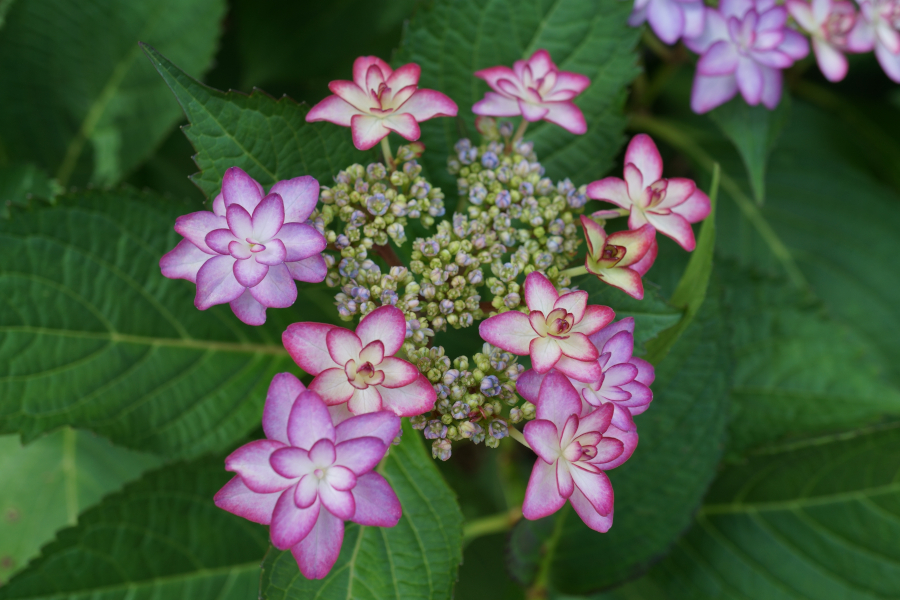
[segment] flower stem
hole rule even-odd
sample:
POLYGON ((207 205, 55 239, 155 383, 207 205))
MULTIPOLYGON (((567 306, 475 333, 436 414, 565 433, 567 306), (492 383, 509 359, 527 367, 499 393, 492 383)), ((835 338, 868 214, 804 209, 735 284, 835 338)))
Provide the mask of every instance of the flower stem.
POLYGON ((511 141, 511 145, 515 145, 515 143, 522 139, 526 130, 528 126, 529 122, 523 118, 514 135, 511 141))
POLYGON ((519 430, 514 427, 510 426, 508 429, 509 437, 524 445, 527 448, 531 449, 531 447, 527 441, 524 436, 519 430))
POLYGON ((563 271, 558 274, 561 276, 566 276, 573 277, 587 274, 588 272, 585 266, 581 266, 577 267, 574 267, 563 271))
POLYGON ((381 147, 387 167, 391 171, 395 170, 395 165, 391 151, 391 150, 387 135, 381 141, 381 147))
POLYGON ((521 507, 517 506, 507 511, 472 520, 464 524, 463 533, 464 544, 478 537, 507 531, 521 519, 522 515, 521 507))
POLYGON ((404 266, 404 264, 400 258, 389 244, 382 245, 373 245, 372 250, 386 262, 390 267, 397 266, 404 266))

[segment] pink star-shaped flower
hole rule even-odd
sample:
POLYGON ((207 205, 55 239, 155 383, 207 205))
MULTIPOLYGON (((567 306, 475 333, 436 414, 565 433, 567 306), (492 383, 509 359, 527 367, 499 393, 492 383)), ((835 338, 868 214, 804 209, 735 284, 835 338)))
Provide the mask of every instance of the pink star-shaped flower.
MULTIPOLYGON (((583 412, 588 412, 594 407, 600 407, 609 402, 613 407, 612 425, 623 431, 632 431, 636 429, 633 417, 646 411, 653 397, 650 387, 655 377, 654 367, 643 359, 633 356, 634 340, 634 318, 628 317, 605 327, 589 337, 600 352, 598 363, 602 372, 601 377, 595 382, 586 383, 573 379, 569 380, 583 400, 583 412)), ((523 398, 537 405, 539 401, 539 392, 546 375, 541 375, 532 369, 522 373, 516 382, 516 389, 523 398)))
POLYGON ((537 270, 526 276, 524 290, 526 303, 530 313, 526 315, 518 311, 510 311, 496 315, 482 322, 479 327, 479 333, 484 340, 504 350, 519 355, 530 355, 533 367, 538 373, 545 373, 554 367, 572 377, 586 382, 599 379, 600 371, 596 363, 599 353, 587 336, 596 333, 613 319, 615 313, 608 307, 597 305, 587 305, 588 293, 583 291, 574 291, 561 296, 549 280, 537 270))
MULTIPOLYGON (((692 251, 696 244, 690 224, 703 220, 710 213, 710 201, 706 194, 700 190, 692 180, 681 178, 664 179, 662 159, 653 140, 647 134, 638 134, 630 141, 625 156, 624 179, 608 177, 587 185, 587 195, 591 198, 612 203, 630 211, 628 225, 630 230, 637 230, 648 223, 661 233, 673 239, 687 251, 692 251)), ((608 217, 610 211, 599 211, 595 216, 608 217)))
POLYGON ((641 277, 649 270, 656 258, 658 247, 655 238, 655 230, 649 223, 635 231, 627 230, 614 233, 608 236, 602 226, 582 214, 581 220, 588 247, 585 263, 586 270, 606 283, 624 291, 636 299, 643 299, 643 287, 641 277))
POLYGON ((216 494, 214 501, 218 507, 254 522, 269 525, 272 544, 282 550, 290 549, 303 575, 311 579, 321 579, 328 574, 338 557, 343 539, 345 519, 367 526, 394 527, 402 515, 400 502, 388 482, 373 471, 400 430, 400 418, 391 413, 381 412, 351 417, 336 425, 324 402, 291 374, 281 373, 274 377, 268 392, 262 422, 267 439, 250 442, 226 457, 226 469, 238 474, 216 494))
POLYGON ((432 410, 436 399, 436 392, 426 377, 408 362, 393 356, 402 346, 406 333, 406 322, 402 311, 392 306, 383 306, 364 316, 354 332, 332 325, 308 322, 291 324, 283 335, 283 344, 297 364, 305 371, 316 376, 309 386, 330 406, 346 403, 350 413, 361 414, 388 409, 400 416, 415 416, 432 410))
POLYGON ((333 81, 328 85, 333 94, 315 105, 306 116, 307 122, 324 121, 351 128, 354 145, 360 150, 368 150, 377 144, 392 131, 411 141, 419 140, 420 134, 419 123, 438 116, 457 116, 458 106, 447 96, 434 90, 417 88, 421 70, 418 64, 411 63, 394 70, 377 56, 357 57, 353 67, 353 81, 333 81))
POLYGON ((607 532, 612 525, 614 497, 612 486, 605 472, 620 465, 630 458, 639 441, 636 431, 624 432, 611 425, 614 409, 612 404, 605 404, 589 413, 582 413, 582 402, 570 381, 560 373, 552 372, 543 379, 536 407, 536 418, 525 426, 523 435, 538 456, 529 480, 523 505, 523 517, 533 520, 545 517, 559 510, 568 500, 587 526, 599 532, 607 532))
POLYGON ((810 36, 820 70, 827 79, 833 82, 841 81, 846 75, 848 70, 848 62, 842 51, 848 50, 848 36, 857 24, 857 13, 852 2, 844 0, 814 0, 810 3, 805 0, 787 0, 785 6, 798 25, 804 29, 810 36))
POLYGON ((476 71, 475 76, 484 79, 493 90, 486 93, 485 98, 476 103, 472 109, 475 114, 484 116, 507 117, 522 115, 525 120, 532 122, 543 120, 556 124, 575 134, 584 134, 587 130, 587 125, 581 110, 571 101, 590 85, 589 78, 581 74, 559 70, 546 50, 539 49, 529 59, 516 61, 511 69, 505 66, 498 66, 476 71))
POLYGON ((184 239, 159 261, 164 277, 187 279, 198 286, 194 306, 203 311, 214 305, 228 303, 237 317, 249 325, 261 325, 266 321, 266 307, 284 308, 292 305, 297 297, 297 288, 293 281, 322 282, 328 272, 322 253, 326 245, 325 237, 307 222, 318 201, 319 184, 312 176, 304 176, 276 183, 266 196, 262 186, 240 168, 232 167, 225 171, 221 192, 213 201, 213 211, 201 211, 178 217, 174 228, 184 239))

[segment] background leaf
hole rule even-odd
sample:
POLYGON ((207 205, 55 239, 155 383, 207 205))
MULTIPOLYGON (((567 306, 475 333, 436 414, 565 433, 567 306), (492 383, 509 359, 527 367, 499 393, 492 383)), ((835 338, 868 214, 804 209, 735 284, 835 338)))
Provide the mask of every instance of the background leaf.
POLYGON ((0 436, 0 479, 4 484, 0 489, 0 585, 38 553, 41 545, 51 540, 58 529, 67 525, 74 525, 80 512, 96 503, 106 494, 139 477, 145 470, 158 466, 160 462, 156 457, 119 448, 88 432, 65 428, 23 447, 16 435, 0 436))
POLYGON ((196 149, 195 162, 202 171, 191 178, 211 200, 219 191, 225 170, 232 166, 239 166, 267 188, 277 181, 310 174, 324 185, 329 184, 340 170, 355 162, 363 162, 367 156, 353 147, 349 129, 326 123, 306 123, 304 119, 308 109, 286 97, 277 101, 259 90, 248 96, 234 91, 227 94, 201 84, 174 65, 153 48, 144 45, 145 51, 156 69, 172 90, 190 122, 183 130, 196 149))
POLYGON ((7 219, 10 215, 10 209, 13 205, 25 206, 31 198, 46 200, 51 200, 62 192, 59 185, 46 174, 43 170, 31 163, 18 163, 0 166, 0 217, 7 219))
POLYGON ((311 301, 299 302, 296 309, 271 310, 265 327, 246 327, 224 305, 201 312, 192 305, 196 287, 186 281, 165 279, 159 272, 158 261, 181 238, 171 229, 176 217, 192 208, 152 194, 124 190, 116 192, 91 192, 61 197, 58 206, 16 215, 12 220, 0 222, 0 299, 0 433, 20 432, 25 441, 66 424, 95 431, 119 444, 172 457, 194 456, 207 451, 229 448, 258 424, 269 380, 277 371, 298 370, 281 345, 281 332, 302 313, 308 319, 326 321, 332 318, 311 301))
POLYGON ((105 185, 116 183, 150 154, 180 117, 163 87, 154 85, 154 72, 141 58, 137 42, 142 40, 158 45, 192 72, 202 74, 211 64, 225 7, 225 0, 85 0, 74 4, 65 0, 30 0, 11 4, 0 40, 0 128, 0 164, 12 159, 33 162, 49 171, 64 186, 89 183, 105 185))
POLYGON ((462 516, 452 491, 443 480, 425 449, 418 431, 413 430, 405 420, 401 444, 392 447, 379 469, 394 489, 403 506, 403 518, 394 528, 365 527, 347 523, 341 555, 329 575, 324 580, 310 581, 302 576, 290 552, 270 551, 263 566, 260 597, 266 600, 282 600, 303 599, 315 596, 324 600, 335 598, 391 598, 435 600, 451 599, 457 568, 462 559, 462 516))
POLYGON ((476 136, 471 108, 488 90, 487 84, 472 75, 477 70, 498 65, 511 65, 515 60, 527 58, 537 49, 546 48, 560 68, 581 73, 591 78, 591 86, 574 101, 584 112, 589 128, 588 133, 581 136, 572 135, 558 126, 543 122, 530 125, 526 138, 534 141, 538 157, 552 179, 570 178, 578 186, 604 175, 623 142, 625 88, 638 73, 634 49, 640 31, 625 25, 631 7, 616 0, 540 0, 526 4, 509 0, 437 0, 419 8, 408 28, 394 65, 415 62, 422 66, 421 87, 436 89, 450 96, 459 106, 460 119, 439 118, 422 125, 422 138, 429 147, 422 159, 431 179, 446 190, 455 189, 455 180, 446 173, 446 159, 458 138, 476 136))
POLYGON ((256 597, 259 579, 259 565, 268 543, 267 529, 214 507, 212 497, 229 479, 231 474, 225 472, 219 458, 192 463, 179 463, 148 474, 122 492, 106 498, 98 506, 81 515, 78 526, 61 531, 55 541, 42 549, 42 556, 0 590, 1 600, 66 598, 70 600, 122 600, 134 598, 189 598, 193 600, 245 600, 256 597))

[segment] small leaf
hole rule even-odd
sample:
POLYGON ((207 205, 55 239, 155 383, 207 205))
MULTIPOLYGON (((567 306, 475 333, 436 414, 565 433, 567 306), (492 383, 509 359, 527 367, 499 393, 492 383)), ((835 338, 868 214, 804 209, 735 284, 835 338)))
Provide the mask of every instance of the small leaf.
POLYGON ((155 43, 191 71, 201 74, 211 65, 225 9, 225 0, 94 0, 75 11, 69 0, 26 0, 3 6, 8 9, 0 42, 0 129, 0 165, 10 159, 32 162, 51 173, 63 186, 91 184, 114 185, 146 158, 181 117, 152 70, 140 57, 139 39, 155 43))
POLYGON ((178 463, 150 473, 80 516, 78 525, 60 532, 56 540, 42 549, 41 556, 0 590, 0 600, 49 600, 64 597, 70 600, 124 600, 134 598, 209 600, 244 600, 257 597, 260 564, 268 542, 267 528, 246 521, 217 508, 212 501, 213 495, 231 478, 218 458, 189 463, 178 463))
POLYGON ((462 516, 452 491, 439 474, 433 461, 427 454, 418 431, 413 430, 404 420, 403 438, 399 446, 392 446, 379 470, 392 486, 402 504, 403 517, 394 528, 366 527, 348 523, 340 555, 330 574, 322 580, 310 581, 302 576, 290 552, 270 551, 263 566, 260 597, 265 600, 298 600, 315 597, 322 600, 354 598, 400 598, 404 600, 450 600, 457 571, 462 558, 462 516))
POLYGON ((784 94, 776 108, 772 111, 762 105, 750 106, 742 98, 738 97, 711 111, 709 115, 725 135, 735 146, 745 165, 756 202, 760 205, 764 203, 766 180, 766 163, 787 121, 790 110, 790 95, 784 94))
POLYGON ((202 171, 191 178, 211 200, 218 193, 225 170, 233 165, 242 168, 266 188, 278 181, 311 174, 323 185, 329 184, 340 170, 358 162, 364 162, 367 155, 353 148, 349 129, 329 123, 306 123, 304 118, 309 108, 286 97, 276 100, 257 89, 250 96, 234 91, 225 93, 206 86, 189 76, 150 46, 142 45, 151 62, 175 95, 190 123, 183 131, 197 150, 195 161, 202 171))
POLYGON ((640 31, 625 24, 632 8, 617 0, 541 0, 524 4, 513 0, 437 0, 420 7, 408 28, 395 63, 417 62, 422 68, 421 87, 436 89, 450 96, 459 106, 460 119, 441 118, 424 123, 422 129, 428 150, 422 158, 431 178, 448 190, 455 190, 455 179, 446 173, 446 160, 458 138, 477 136, 471 107, 489 90, 486 83, 472 75, 477 70, 499 65, 512 66, 513 61, 529 57, 537 49, 545 48, 561 69, 581 73, 591 78, 591 86, 574 101, 585 114, 589 132, 579 137, 547 122, 531 123, 525 137, 535 142, 535 149, 550 178, 570 178, 577 186, 599 178, 610 168, 622 143, 625 121, 623 110, 627 87, 638 73, 635 49, 640 31))
POLYGON ((57 530, 67 525, 74 525, 80 512, 100 501, 102 497, 141 475, 145 470, 158 466, 161 461, 152 455, 138 453, 114 446, 90 433, 66 428, 23 447, 16 435, 0 436, 0 481, 6 482, 0 489, 0 584, 38 555, 41 545, 53 539, 57 530))

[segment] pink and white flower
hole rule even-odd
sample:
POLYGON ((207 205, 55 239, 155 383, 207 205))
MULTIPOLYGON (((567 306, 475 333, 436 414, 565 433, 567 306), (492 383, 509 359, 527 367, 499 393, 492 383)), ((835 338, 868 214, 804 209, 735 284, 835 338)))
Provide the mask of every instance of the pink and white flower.
POLYGON ((581 110, 571 101, 590 85, 589 78, 581 74, 559 70, 546 50, 539 49, 529 59, 516 61, 511 69, 505 66, 498 66, 476 71, 475 76, 484 79, 493 91, 487 92, 484 98, 475 104, 472 110, 476 115, 499 117, 509 117, 521 115, 528 122, 543 120, 556 124, 575 134, 584 134, 587 130, 587 124, 581 110))
POLYGON ((797 24, 809 34, 820 70, 827 79, 833 82, 841 81, 846 75, 848 70, 848 62, 842 52, 848 50, 848 37, 857 22, 857 14, 852 2, 844 0, 814 0, 810 3, 805 0, 787 0, 785 4, 791 16, 796 20, 797 24))
POLYGON ((900 0, 861 0, 858 24, 848 36, 848 47, 855 52, 867 52, 873 49, 878 60, 886 74, 894 81, 900 83, 900 0))
MULTIPOLYGON (((638 230, 648 223, 661 233, 673 239, 687 251, 692 251, 696 244, 694 234, 690 224, 701 221, 708 216, 711 209, 709 197, 697 187, 694 181, 683 178, 662 178, 663 163, 656 145, 647 134, 638 134, 630 141, 625 156, 624 179, 608 177, 587 185, 587 195, 591 198, 612 203, 629 211, 629 229, 638 230)), ((599 211, 593 216, 606 217, 616 215, 616 211, 599 211)))
POLYGON ((734 97, 739 90, 748 104, 757 106, 760 102, 769 109, 775 108, 780 100, 782 88, 782 70, 808 54, 809 46, 805 36, 787 27, 787 10, 782 6, 776 6, 776 0, 722 0, 717 11, 707 7, 704 31, 699 37, 685 40, 686 45, 695 52, 702 55, 698 63, 692 92, 691 107, 696 113, 704 113, 734 97))
POLYGON ((525 300, 530 313, 526 315, 518 311, 510 311, 496 315, 480 323, 479 332, 482 338, 490 344, 517 355, 530 355, 533 368, 540 373, 545 373, 554 367, 573 378, 587 382, 599 379, 600 371, 596 361, 600 354, 588 338, 613 320, 614 312, 609 307, 597 305, 587 305, 588 293, 583 291, 574 291, 560 296, 551 282, 541 272, 535 271, 527 275, 524 287, 525 300))
MULTIPOLYGON (((600 352, 598 362, 602 372, 598 381, 587 383, 569 379, 584 402, 582 412, 589 412, 592 407, 600 407, 606 404, 612 404, 614 411, 611 424, 623 431, 632 431, 636 429, 633 417, 646 411, 653 398, 650 387, 655 377, 654 367, 643 359, 633 356, 634 340, 634 318, 628 317, 605 327, 590 338, 600 352)), ((516 381, 517 392, 528 401, 538 405, 540 387, 546 377, 533 370, 527 370, 516 381)))
POLYGON ((533 520, 545 517, 559 510, 568 500, 587 526, 599 532, 607 532, 612 525, 614 498, 612 486, 605 472, 620 465, 630 458, 638 442, 637 431, 622 431, 611 424, 614 411, 613 404, 605 404, 589 413, 582 412, 582 402, 571 382, 559 372, 552 372, 543 379, 536 405, 536 419, 526 425, 523 432, 528 443, 538 456, 528 483, 522 511, 525 518, 533 520))
POLYGON ((606 283, 620 289, 638 300, 643 299, 643 287, 641 277, 649 270, 656 258, 658 247, 655 238, 655 230, 649 223, 634 231, 628 230, 614 233, 608 236, 602 226, 582 214, 581 221, 588 247, 588 251, 585 260, 585 267, 589 273, 593 274, 606 283))
POLYGON ((331 81, 329 88, 333 94, 315 105, 306 116, 307 122, 324 121, 351 128, 354 145, 360 150, 367 150, 375 146, 392 131, 411 141, 419 140, 420 134, 419 123, 435 117, 457 115, 458 107, 449 97, 435 90, 417 88, 421 70, 418 64, 411 63, 394 70, 380 58, 372 56, 356 58, 353 67, 353 81, 331 81))
POLYGON ((316 376, 310 384, 310 390, 316 392, 330 407, 345 403, 352 414, 362 414, 385 410, 391 411, 400 416, 415 416, 432 410, 436 399, 436 392, 428 380, 413 364, 393 356, 402 346, 406 333, 406 323, 402 310, 392 306, 382 306, 364 316, 354 332, 334 325, 307 322, 291 324, 283 334, 284 346, 298 365, 307 372, 316 376))
POLYGON ((676 43, 681 37, 690 38, 697 37, 703 32, 705 12, 702 0, 635 0, 634 9, 628 20, 629 26, 636 27, 647 21, 656 35, 664 42, 671 45, 676 43))
POLYGON ((292 305, 297 297, 297 288, 293 281, 322 282, 327 272, 322 252, 326 245, 325 237, 307 222, 318 201, 319 185, 312 176, 304 176, 275 183, 267 196, 261 185, 238 167, 231 167, 225 173, 221 192, 213 201, 213 211, 201 211, 178 217, 174 228, 184 239, 159 261, 164 277, 187 279, 198 286, 194 306, 203 311, 214 305, 228 303, 241 321, 251 325, 261 325, 266 321, 266 307, 284 308, 292 305))
POLYGON ((367 526, 394 527, 402 515, 401 505, 390 485, 382 476, 373 471, 400 430, 400 418, 390 413, 380 412, 352 417, 336 425, 324 402, 291 374, 282 373, 275 376, 268 391, 262 423, 267 439, 250 442, 226 457, 226 469, 238 474, 216 494, 214 501, 218 507, 257 523, 269 525, 272 544, 280 550, 290 549, 303 575, 310 579, 320 579, 326 576, 338 558, 344 535, 344 521, 348 520, 367 526))

